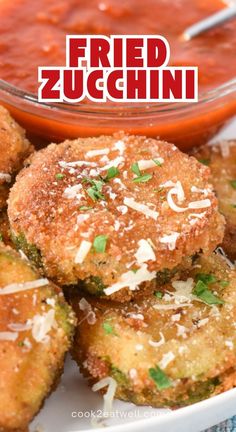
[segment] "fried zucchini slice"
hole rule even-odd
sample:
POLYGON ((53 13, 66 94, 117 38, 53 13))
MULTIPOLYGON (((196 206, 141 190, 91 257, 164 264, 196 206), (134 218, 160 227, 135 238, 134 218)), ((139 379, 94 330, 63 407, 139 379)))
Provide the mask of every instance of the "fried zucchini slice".
POLYGON ((235 329, 236 311, 236 271, 229 268, 223 257, 214 254, 209 257, 199 257, 190 273, 177 274, 170 283, 157 290, 155 294, 141 301, 122 304, 100 300, 96 300, 92 297, 81 298, 72 290, 70 300, 78 318, 79 326, 77 326, 73 355, 84 375, 93 383, 107 377, 112 377, 117 383, 116 394, 117 398, 138 404, 156 407, 179 407, 193 403, 217 394, 236 385, 236 333, 235 329))
POLYGON ((225 234, 222 246, 230 259, 235 260, 236 258, 236 141, 222 141, 213 145, 206 145, 200 149, 196 150, 194 154, 200 162, 208 165, 211 171, 211 181, 213 185, 219 201, 219 209, 226 219, 226 225, 225 234))
POLYGON ((39 279, 39 275, 29 265, 27 261, 21 259, 19 255, 9 247, 0 244, 0 431, 17 431, 25 429, 41 407, 45 398, 49 395, 59 378, 63 368, 65 352, 70 348, 75 320, 73 313, 70 307, 65 301, 61 290, 46 279, 39 279))
POLYGON ((117 134, 113 136, 105 136, 67 141, 58 145, 53 144, 32 156, 30 166, 22 171, 11 191, 8 211, 11 227, 16 244, 21 244, 25 253, 32 259, 32 250, 39 255, 41 268, 46 275, 62 285, 78 284, 82 281, 81 286, 93 293, 101 294, 120 301, 126 301, 135 296, 137 291, 152 291, 157 272, 166 272, 182 265, 186 258, 202 250, 209 255, 223 238, 224 222, 223 218, 218 212, 217 201, 211 186, 208 182, 209 170, 192 157, 180 152, 174 145, 148 138, 117 134))
POLYGON ((25 131, 15 122, 6 109, 0 106, 0 211, 5 207, 9 192, 9 189, 17 172, 23 167, 24 160, 32 153, 33 147, 25 136, 25 131))

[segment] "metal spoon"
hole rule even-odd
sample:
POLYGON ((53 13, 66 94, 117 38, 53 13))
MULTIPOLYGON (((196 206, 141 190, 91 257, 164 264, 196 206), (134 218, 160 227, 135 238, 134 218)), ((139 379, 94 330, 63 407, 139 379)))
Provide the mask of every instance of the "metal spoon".
POLYGON ((232 6, 225 8, 220 11, 197 23, 187 28, 182 35, 182 39, 186 41, 188 41, 200 34, 220 25, 227 21, 231 19, 236 18, 236 4, 233 4, 232 6))

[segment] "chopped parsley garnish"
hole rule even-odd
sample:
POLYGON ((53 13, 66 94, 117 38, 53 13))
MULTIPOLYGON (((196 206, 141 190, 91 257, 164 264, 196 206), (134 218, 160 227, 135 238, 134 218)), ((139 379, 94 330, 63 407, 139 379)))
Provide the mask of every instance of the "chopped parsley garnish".
POLYGON ((158 299, 162 299, 163 295, 164 294, 160 291, 155 291, 157 292, 154 292, 155 297, 160 298, 158 299))
POLYGON ((139 168, 138 163, 134 163, 133 165, 132 163, 131 169, 134 174, 136 174, 137 178, 136 176, 133 180, 133 182, 138 183, 144 183, 148 181, 152 178, 152 174, 142 174, 139 168))
POLYGON ((209 284, 217 282, 217 280, 215 276, 211 274, 201 273, 200 273, 196 275, 196 282, 201 281, 206 284, 209 284))
POLYGON ((91 187, 89 187, 86 191, 90 198, 94 201, 98 201, 99 199, 104 200, 105 200, 105 196, 101 193, 104 182, 103 180, 92 180, 88 178, 83 181, 90 183, 91 187))
POLYGON ((132 172, 138 176, 138 177, 141 176, 141 172, 139 168, 138 163, 133 163, 135 164, 132 164, 131 168, 132 172))
POLYGON ((106 249, 106 247, 108 236, 106 235, 98 235, 100 236, 96 236, 93 243, 93 248, 94 248, 96 252, 100 253, 104 253, 106 249))
POLYGON ((18 344, 19 347, 23 347, 24 345, 24 341, 19 341, 18 344))
POLYGON ((109 335, 113 335, 117 336, 117 335, 112 325, 107 321, 105 321, 102 325, 103 328, 105 332, 105 334, 109 335))
POLYGON ((152 159, 155 164, 160 167, 162 166, 162 163, 156 159, 152 159))
POLYGON ((133 182, 138 183, 144 183, 150 180, 151 178, 152 180, 152 174, 146 174, 142 175, 133 179, 133 182))
POLYGON ((117 167, 113 166, 109 168, 107 172, 106 177, 105 176, 104 181, 108 181, 113 178, 119 175, 120 173, 117 167))
POLYGON ((210 162, 210 159, 199 159, 198 161, 204 165, 209 166, 210 162))
POLYGON ((86 190, 88 191, 86 191, 90 198, 94 201, 98 201, 99 199, 103 200, 105 199, 104 195, 99 192, 101 191, 98 191, 95 187, 91 187, 86 190))
POLYGON ((222 281, 219 281, 220 286, 224 288, 228 286, 229 284, 229 282, 224 280, 220 280, 222 281))
POLYGON ((236 204, 231 204, 232 209, 233 208, 236 208, 236 204))
POLYGON ((158 389, 161 390, 171 387, 172 384, 171 381, 166 374, 162 371, 158 365, 156 365, 155 368, 150 368, 149 370, 149 374, 150 378, 154 381, 158 389))
POLYGON ((212 291, 208 289, 208 287, 202 280, 198 280, 193 291, 194 296, 195 295, 207 304, 211 305, 216 304, 224 304, 224 301, 216 296, 217 295, 214 295, 212 291))
POLYGON ((81 211, 87 211, 92 209, 92 207, 90 206, 82 206, 78 209, 81 211))
POLYGON ((234 190, 235 188, 236 190, 236 180, 231 180, 230 183, 234 190))
POLYGON ((65 176, 65 175, 61 173, 57 173, 55 176, 57 180, 62 180, 65 176))
POLYGON ((3 236, 0 232, 0 240, 2 243, 3 239, 3 236))
POLYGON ((137 273, 138 269, 131 269, 131 270, 135 275, 137 273))

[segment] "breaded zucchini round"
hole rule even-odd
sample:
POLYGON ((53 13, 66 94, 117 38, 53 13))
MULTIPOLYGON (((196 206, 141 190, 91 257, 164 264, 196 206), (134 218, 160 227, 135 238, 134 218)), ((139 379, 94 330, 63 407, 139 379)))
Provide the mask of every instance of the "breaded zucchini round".
POLYGON ((45 274, 61 284, 77 284, 80 280, 84 288, 95 294, 111 296, 118 300, 125 301, 132 297, 137 289, 141 291, 153 287, 157 272, 164 272, 164 276, 178 265, 183 265, 189 257, 202 250, 206 253, 211 252, 222 239, 224 222, 217 208, 217 201, 211 186, 208 182, 209 170, 192 157, 182 153, 172 144, 143 137, 128 136, 118 134, 113 136, 107 136, 66 141, 59 145, 53 144, 32 156, 30 167, 25 168, 19 175, 11 191, 9 202, 9 216, 11 228, 17 245, 30 257, 31 247, 35 253, 38 249, 38 257, 45 274))
POLYGON ((224 141, 217 144, 205 146, 198 150, 197 149, 196 157, 205 164, 209 165, 211 172, 211 181, 215 189, 219 202, 219 209, 226 219, 226 228, 223 243, 223 247, 228 255, 232 260, 236 260, 236 141, 224 141))
POLYGON ((76 296, 75 290, 71 290, 71 303, 77 315, 78 323, 73 351, 74 358, 78 363, 84 375, 93 383, 105 377, 111 377, 117 381, 116 397, 137 404, 150 405, 154 407, 178 407, 190 404, 224 391, 236 385, 236 272, 228 267, 224 259, 215 254, 207 258, 202 257, 197 259, 191 272, 177 275, 172 282, 142 301, 120 304, 90 297, 86 299, 76 296))
POLYGON ((8 195, 10 186, 15 175, 23 166, 23 162, 33 150, 33 148, 25 136, 25 132, 12 118, 7 110, 0 105, 0 210, 6 206, 6 202, 8 195))
POLYGON ((17 253, 10 248, 0 244, 0 431, 17 431, 25 429, 28 424, 39 410, 45 398, 52 390, 63 368, 63 362, 65 354, 70 346, 75 320, 71 308, 66 304, 61 290, 44 279, 39 279, 38 275, 29 265, 26 261, 21 259, 17 253))

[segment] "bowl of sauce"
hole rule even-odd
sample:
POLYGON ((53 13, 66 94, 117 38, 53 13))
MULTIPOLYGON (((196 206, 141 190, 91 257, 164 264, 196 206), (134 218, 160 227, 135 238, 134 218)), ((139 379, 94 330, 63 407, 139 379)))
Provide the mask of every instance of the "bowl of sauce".
POLYGON ((82 136, 95 136, 121 130, 131 133, 157 136, 175 143, 184 149, 200 144, 212 137, 226 122, 236 114, 236 22, 233 20, 187 42, 182 40, 181 35, 186 28, 226 6, 222 0, 175 0, 118 0, 66 0, 39 0, 35 1, 27 0, 0 0, 0 103, 4 104, 21 124, 32 134, 55 141, 82 136), (160 34, 166 37, 170 44, 171 52, 171 65, 180 66, 197 66, 199 70, 199 103, 163 103, 146 105, 142 103, 123 104, 87 102, 74 105, 38 103, 37 98, 38 83, 37 78, 37 66, 63 66, 65 62, 65 37, 69 34, 160 34))

